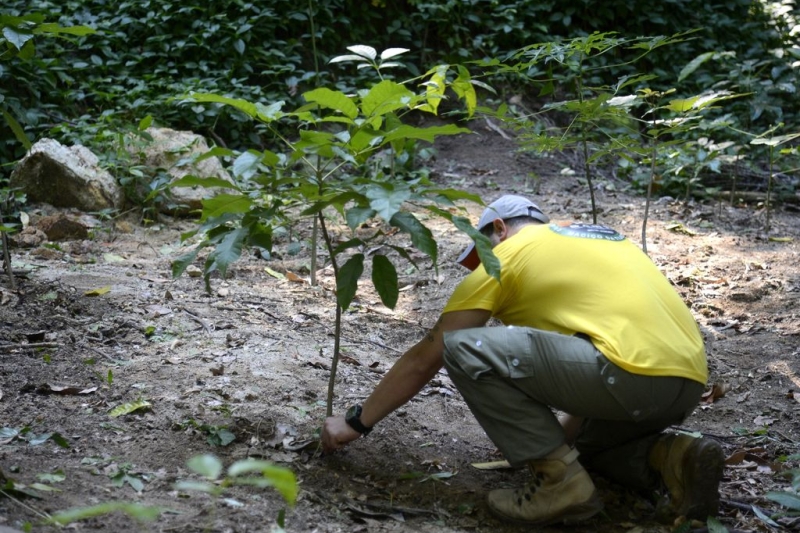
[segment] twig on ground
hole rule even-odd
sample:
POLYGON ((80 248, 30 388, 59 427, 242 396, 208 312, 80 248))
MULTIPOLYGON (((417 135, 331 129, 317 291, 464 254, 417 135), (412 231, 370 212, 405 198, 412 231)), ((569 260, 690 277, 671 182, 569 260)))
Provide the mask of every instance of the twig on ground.
POLYGON ((57 348, 63 346, 59 343, 51 342, 43 342, 39 343, 30 343, 8 344, 0 344, 0 350, 7 349, 15 349, 38 348, 57 348))
POLYGON ((200 324, 208 335, 211 336, 211 330, 209 325, 205 321, 195 314, 191 312, 184 307, 179 308, 186 313, 192 319, 200 324))

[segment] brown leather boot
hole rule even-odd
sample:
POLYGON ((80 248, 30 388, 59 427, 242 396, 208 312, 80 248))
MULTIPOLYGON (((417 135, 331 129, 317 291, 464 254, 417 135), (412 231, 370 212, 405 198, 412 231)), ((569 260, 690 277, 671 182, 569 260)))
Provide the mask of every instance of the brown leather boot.
POLYGON ((545 525, 560 522, 568 524, 587 519, 602 510, 603 505, 597 494, 594 484, 588 474, 577 460, 578 452, 565 446, 548 458, 535 460, 527 463, 533 478, 527 485, 519 489, 500 489, 489 492, 488 504, 491 511, 500 517, 512 521, 538 525, 545 525))
POLYGON ((719 484, 722 478, 724 465, 724 455, 719 444, 709 439, 697 438, 681 434, 677 435, 671 434, 662 436, 651 449, 649 457, 650 466, 659 472, 670 496, 669 508, 676 516, 691 519, 705 520, 709 516, 718 515, 719 499, 719 484))

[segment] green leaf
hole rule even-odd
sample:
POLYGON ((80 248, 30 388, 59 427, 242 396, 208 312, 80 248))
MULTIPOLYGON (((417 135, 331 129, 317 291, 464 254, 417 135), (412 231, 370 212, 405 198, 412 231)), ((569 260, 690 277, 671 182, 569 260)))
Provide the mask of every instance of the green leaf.
POLYGON ((800 511, 800 496, 797 494, 786 492, 771 491, 766 494, 766 497, 771 500, 794 511, 800 511))
MULTIPOLYGON (((245 473, 257 472, 261 473, 264 479, 279 492, 290 505, 294 505, 298 492, 298 487, 295 474, 290 470, 286 468, 277 466, 267 461, 252 459, 245 459, 234 463, 228 470, 228 476, 233 477, 237 477, 245 473)), ((254 484, 251 479, 238 479, 236 484, 254 484)))
POLYGON ((363 223, 365 222, 375 215, 375 211, 373 209, 366 207, 354 207, 347 210, 345 216, 347 224, 350 229, 354 230, 363 223))
POLYGON ((194 481, 185 480, 175 483, 175 489, 181 491, 194 491, 208 493, 208 494, 217 495, 221 493, 221 488, 209 483, 194 481))
POLYGON ((126 415, 134 412, 138 410, 146 410, 151 407, 151 403, 146 400, 139 400, 129 403, 125 403, 116 407, 108 412, 109 416, 113 417, 117 417, 122 415, 126 415))
POLYGON ((222 463, 216 456, 209 454, 202 455, 194 456, 187 461, 187 467, 196 473, 210 480, 218 480, 221 474, 223 469, 222 463))
POLYGON ((17 121, 4 109, 0 111, 5 119, 9 127, 14 134, 17 139, 23 146, 26 150, 30 150, 32 145, 29 139, 25 134, 23 129, 17 121))
POLYGON ((171 269, 173 278, 178 278, 185 270, 189 265, 193 263, 202 247, 198 246, 196 248, 172 262, 171 269))
POLYGON ((190 102, 209 103, 218 103, 227 105, 235 108, 243 112, 252 118, 255 118, 267 123, 271 122, 278 119, 282 116, 279 111, 284 103, 283 101, 276 102, 267 107, 262 104, 255 104, 246 100, 227 97, 209 93, 194 93, 189 95, 185 96, 185 100, 190 102))
POLYGON ((19 50, 21 50, 26 43, 35 36, 31 32, 19 31, 9 26, 5 26, 2 30, 3 35, 10 44, 19 50))
POLYGON ((63 470, 57 470, 51 473, 43 473, 37 474, 37 478, 41 481, 47 483, 56 483, 64 481, 67 478, 63 470))
POLYGON ((223 277, 226 275, 229 265, 236 261, 241 255, 245 239, 248 235, 248 228, 241 227, 227 233, 220 243, 216 246, 213 252, 209 256, 206 262, 206 273, 210 273, 218 268, 223 277))
POLYGON ((83 36, 96 33, 97 31, 87 26, 75 26, 63 27, 55 23, 43 23, 34 30, 34 33, 39 34, 49 33, 50 34, 59 34, 64 33, 76 36, 83 36))
POLYGON ((169 186, 170 188, 183 187, 193 187, 198 186, 208 188, 220 187, 222 188, 239 189, 235 184, 223 179, 214 177, 200 177, 193 175, 187 175, 173 182, 169 186))
POLYGON ((706 523, 708 529, 708 533, 729 533, 728 529, 720 522, 717 518, 709 516, 706 523))
POLYGON ((396 213, 389 222, 392 226, 396 227, 409 234, 413 245, 419 250, 428 255, 435 264, 438 258, 438 253, 437 244, 430 230, 425 226, 411 213, 402 211, 396 213))
POLYGON ((466 233, 475 241, 476 246, 482 265, 488 274, 500 281, 501 264, 492 251, 491 241, 472 226, 468 219, 461 217, 453 217, 452 221, 457 228, 466 233))
POLYGON ((372 278, 372 282, 384 305, 390 309, 394 309, 397 303, 399 294, 398 281, 398 277, 396 269, 392 262, 384 255, 377 255, 373 257, 372 278))
POLYGON ((415 95, 404 86, 390 80, 384 80, 374 86, 362 100, 362 113, 368 117, 377 116, 382 116, 395 110, 407 107, 415 95))
POLYGON ((240 194, 235 195, 231 194, 220 194, 212 198, 202 200, 203 208, 202 220, 231 213, 246 213, 251 209, 253 202, 250 198, 244 195, 240 194))
POLYGON ((477 98, 474 86, 470 81, 470 75, 468 71, 463 65, 457 65, 458 75, 451 85, 452 88, 459 98, 464 100, 467 108, 467 113, 470 118, 473 115, 477 106, 477 98))
POLYGON ((11 439, 15 438, 20 435, 20 430, 16 428, 4 427, 0 429, 0 439, 11 439))
POLYGON ((373 61, 377 58, 377 53, 376 49, 370 46, 364 45, 353 45, 346 48, 355 54, 369 59, 373 61))
POLYGON ((390 221, 395 214, 399 211, 403 203, 411 197, 411 191, 407 188, 402 188, 398 190, 394 190, 389 188, 376 185, 367 190, 366 195, 370 202, 370 207, 382 218, 386 221, 390 221))
POLYGON ((250 179, 257 173, 261 162, 261 155, 254 151, 247 151, 240 154, 235 160, 233 166, 233 172, 234 176, 244 179, 250 179))
POLYGON ((124 502, 109 502, 87 507, 75 508, 52 515, 49 519, 49 522, 64 526, 71 523, 112 513, 117 511, 121 511, 140 521, 154 521, 165 509, 153 506, 145 506, 124 502))
POLYGON ((356 105, 348 96, 341 92, 325 88, 319 88, 314 90, 303 93, 303 97, 310 103, 315 103, 324 108, 330 109, 341 112, 342 114, 351 119, 355 119, 358 115, 358 109, 356 105))
POLYGON ((709 59, 714 56, 715 52, 707 52, 698 56, 685 66, 681 71, 678 78, 678 82, 682 81, 690 75, 698 68, 709 59))
POLYGON ((139 131, 143 131, 150 127, 152 125, 153 119, 152 115, 147 115, 147 116, 140 120, 140 121, 137 128, 139 131))
POLYGON ((364 255, 359 253, 351 257, 339 270, 339 274, 337 278, 337 302, 342 309, 346 310, 354 298, 357 291, 357 283, 363 272, 364 266, 364 255))
POLYGON ((402 125, 386 133, 382 144, 400 139, 417 139, 426 141, 432 143, 438 135, 446 135, 469 134, 473 131, 450 124, 442 126, 434 126, 423 128, 419 128, 407 125, 402 125))

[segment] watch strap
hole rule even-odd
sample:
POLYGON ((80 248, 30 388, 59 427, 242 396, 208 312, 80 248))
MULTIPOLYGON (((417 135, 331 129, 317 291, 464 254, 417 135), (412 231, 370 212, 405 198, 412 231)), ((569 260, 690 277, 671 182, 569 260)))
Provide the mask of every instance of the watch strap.
POLYGON ((362 411, 362 407, 359 405, 355 405, 350 407, 347 411, 345 418, 346 423, 353 429, 358 432, 363 436, 367 436, 374 428, 365 426, 361 421, 360 418, 362 411))

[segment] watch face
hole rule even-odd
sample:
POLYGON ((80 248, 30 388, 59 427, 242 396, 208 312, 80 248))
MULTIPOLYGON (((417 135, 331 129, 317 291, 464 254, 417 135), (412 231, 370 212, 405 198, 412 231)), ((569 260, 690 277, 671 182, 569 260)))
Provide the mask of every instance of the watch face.
POLYGON ((349 407, 347 411, 345 416, 346 420, 359 419, 362 410, 360 405, 355 405, 350 407, 349 407))

